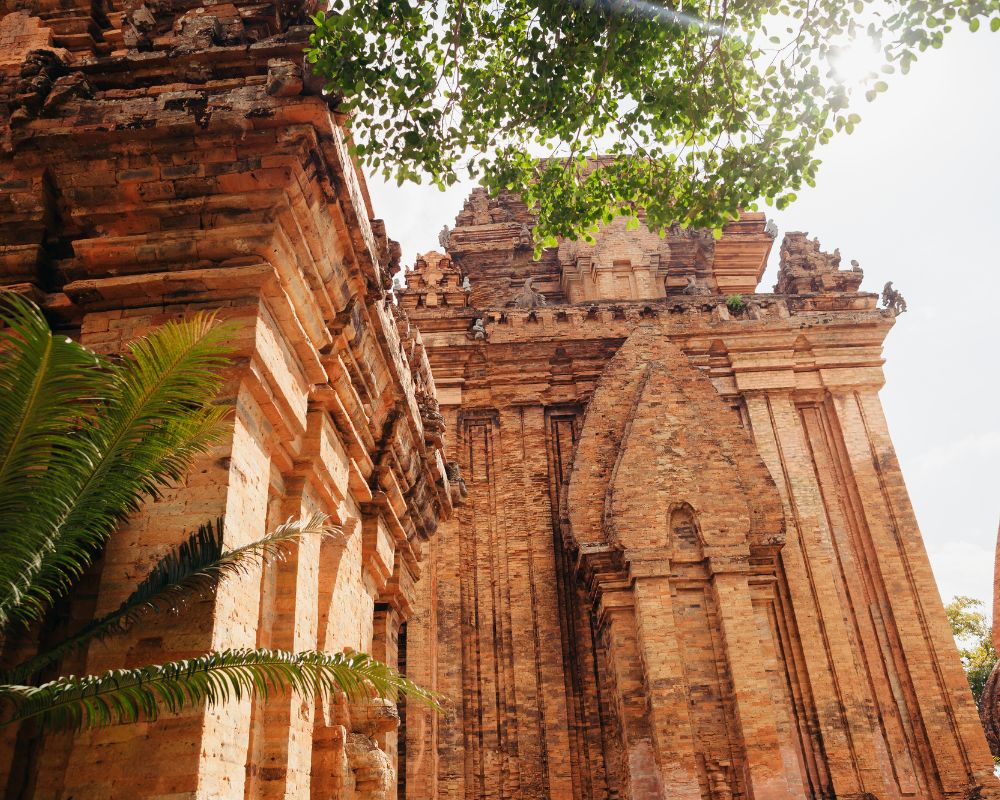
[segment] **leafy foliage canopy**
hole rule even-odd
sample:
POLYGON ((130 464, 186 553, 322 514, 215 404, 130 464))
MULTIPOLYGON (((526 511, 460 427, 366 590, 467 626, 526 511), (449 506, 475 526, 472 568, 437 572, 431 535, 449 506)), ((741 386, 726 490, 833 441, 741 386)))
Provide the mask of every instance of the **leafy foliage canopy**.
POLYGON ((643 208, 654 230, 675 222, 719 229, 740 208, 749 208, 762 198, 784 207, 804 183, 812 185, 818 166, 815 149, 839 131, 851 132, 861 118, 849 109, 852 92, 864 92, 869 101, 887 88, 887 76, 908 70, 920 51, 939 47, 955 24, 1000 29, 1000 0, 679 0, 334 0, 318 15, 307 58, 349 118, 360 161, 400 181, 429 179, 443 188, 465 177, 480 179, 489 191, 515 190, 539 213, 535 242, 552 245, 555 236, 577 236, 616 213, 643 208), (880 65, 849 83, 838 71, 838 63, 876 49, 880 65))

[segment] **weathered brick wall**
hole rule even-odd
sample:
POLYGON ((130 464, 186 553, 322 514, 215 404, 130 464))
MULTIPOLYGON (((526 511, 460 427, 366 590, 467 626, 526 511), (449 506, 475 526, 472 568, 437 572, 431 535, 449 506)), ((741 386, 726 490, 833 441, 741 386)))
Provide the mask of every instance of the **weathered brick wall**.
POLYGON ((530 261, 512 228, 532 221, 517 203, 474 195, 446 237, 454 280, 472 282, 468 302, 430 305, 419 298, 440 288, 414 274, 402 301, 430 356, 452 456, 462 463, 470 499, 433 544, 434 591, 421 595, 407 635, 423 645, 409 654, 407 665, 451 698, 454 710, 431 727, 408 731, 407 751, 423 755, 408 762, 407 797, 634 798, 927 798, 997 796, 998 786, 879 406, 881 347, 893 316, 875 308, 875 295, 857 292, 860 277, 801 235, 791 234, 782 250, 781 294, 753 294, 771 242, 762 218, 747 217, 732 225, 720 241, 699 250, 697 237, 668 237, 669 255, 661 285, 639 294, 651 258, 616 225, 601 233, 592 252, 629 275, 631 295, 597 281, 573 304, 582 257, 530 261), (526 274, 547 299, 544 304, 521 287, 526 274), (743 292, 743 308, 727 309, 726 293, 743 292))
MULTIPOLYGON (((225 442, 197 463, 182 483, 142 509, 117 535, 72 602, 73 625, 115 606, 163 553, 206 520, 224 517, 227 543, 238 547, 292 516, 319 510, 342 528, 342 536, 304 542, 292 557, 223 584, 216 596, 190 605, 179 617, 154 618, 129 636, 95 645, 63 667, 78 673, 185 657, 227 647, 367 650, 395 664, 398 631, 413 609, 429 538, 460 496, 446 468, 429 366, 418 335, 396 320, 389 292, 400 253, 373 215, 363 183, 348 156, 340 122, 302 68, 302 49, 310 29, 305 6, 246 3, 201 4, 178 1, 112 9, 100 3, 37 4, 0 10, 0 282, 38 300, 57 326, 93 348, 112 353, 156 325, 199 311, 215 311, 229 324, 233 361, 221 401, 232 406, 225 442)), ((378 719, 338 701, 315 707, 287 697, 242 701, 135 726, 39 739, 27 728, 7 735, 0 770, 9 796, 96 798, 394 797, 397 713, 387 708, 378 719)))

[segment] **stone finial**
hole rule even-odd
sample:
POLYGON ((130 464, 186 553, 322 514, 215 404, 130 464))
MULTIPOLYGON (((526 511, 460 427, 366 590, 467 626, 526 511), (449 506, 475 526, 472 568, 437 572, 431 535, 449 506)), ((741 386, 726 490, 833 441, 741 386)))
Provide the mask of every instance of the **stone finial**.
POLYGON ((907 305, 905 299, 900 292, 893 288, 892 281, 888 281, 883 288, 881 296, 881 301, 884 308, 892 312, 893 316, 896 316, 907 311, 907 305))
POLYGON ((470 279, 467 274, 463 279, 461 287, 466 293, 470 293, 472 290, 472 285, 470 279))
POLYGON ((815 238, 809 240, 807 232, 790 232, 785 235, 781 245, 778 281, 774 291, 779 294, 795 294, 833 292, 856 292, 861 282, 863 274, 860 269, 840 270, 841 255, 838 248, 832 253, 822 251, 819 240, 815 238))
POLYGON ((776 224, 773 219, 768 219, 765 225, 765 233, 773 239, 777 238, 779 232, 776 224))
POLYGON ((451 232, 448 225, 444 225, 438 235, 438 240, 439 244, 443 250, 447 251, 449 245, 451 232))
POLYGON ((514 308, 527 310, 532 309, 546 305, 546 300, 544 295, 534 290, 532 286, 533 278, 528 276, 525 281, 521 291, 514 300, 514 308))

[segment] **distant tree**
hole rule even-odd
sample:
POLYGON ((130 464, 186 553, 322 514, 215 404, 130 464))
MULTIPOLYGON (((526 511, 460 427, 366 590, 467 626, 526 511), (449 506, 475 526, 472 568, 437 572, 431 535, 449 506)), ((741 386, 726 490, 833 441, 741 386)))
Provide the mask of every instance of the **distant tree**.
POLYGON ((907 71, 921 50, 939 47, 955 25, 1000 30, 1000 0, 583 0, 333 0, 318 15, 307 58, 346 114, 360 162, 400 181, 427 179, 444 188, 465 177, 480 179, 489 190, 514 189, 539 213, 535 243, 553 244, 555 236, 576 236, 615 214, 643 208, 654 230, 676 222, 718 229, 740 209, 752 208, 762 198, 784 208, 803 184, 813 185, 818 165, 814 149, 840 131, 851 132, 861 118, 849 109, 852 92, 871 100, 886 89, 889 74, 907 71), (617 158, 595 163, 598 153, 617 158))
POLYGON ((992 642, 990 621, 986 614, 980 610, 984 605, 982 601, 964 596, 956 596, 945 607, 946 613, 958 646, 963 665, 976 703, 980 705, 985 683, 997 661, 997 655, 992 642))
MULTIPOLYGON (((226 408, 213 403, 227 362, 222 341, 226 331, 205 315, 165 326, 130 344, 123 358, 101 357, 66 337, 53 334, 39 308, 16 295, 0 291, 0 641, 7 643, 45 617, 98 557, 122 520, 184 473, 194 457, 220 440, 226 408)), ((189 598, 214 592, 220 581, 282 556, 303 536, 334 534, 322 516, 287 522, 263 538, 229 550, 224 544, 221 523, 204 525, 156 563, 118 608, 76 629, 28 659, 0 670, 0 727, 32 719, 44 727, 77 729, 157 718, 160 713, 249 695, 296 691, 306 696, 341 691, 358 698, 403 692, 433 703, 431 696, 391 668, 364 654, 242 649, 211 652, 178 662, 113 670, 99 675, 65 676, 59 670, 63 657, 94 642, 149 625, 151 614, 181 609, 189 598)))

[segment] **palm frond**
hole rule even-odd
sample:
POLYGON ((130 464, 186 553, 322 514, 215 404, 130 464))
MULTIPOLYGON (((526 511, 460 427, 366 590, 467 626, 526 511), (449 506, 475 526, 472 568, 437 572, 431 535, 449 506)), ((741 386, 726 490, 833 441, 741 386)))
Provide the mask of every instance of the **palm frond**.
POLYGON ((307 698, 342 691, 354 700, 377 696, 394 698, 401 693, 437 708, 437 698, 383 663, 361 653, 290 652, 246 649, 211 653, 192 659, 133 669, 114 670, 98 676, 64 677, 38 687, 12 685, 0 686, 1 727, 34 717, 44 728, 79 730, 119 723, 156 720, 163 711, 174 713, 206 703, 213 705, 249 696, 253 691, 266 698, 274 694, 294 691, 307 698))
MULTIPOLYGON (((227 361, 222 339, 227 333, 208 315, 199 315, 186 321, 169 323, 130 345, 124 358, 108 363, 108 383, 94 414, 87 418, 67 454, 71 467, 56 486, 49 480, 24 500, 36 503, 41 492, 59 500, 49 519, 51 534, 22 579, 28 588, 12 603, 0 596, 0 622, 10 619, 28 622, 39 618, 55 598, 64 594, 92 560, 114 528, 128 513, 136 511, 145 496, 155 496, 162 486, 182 478, 193 457, 204 452, 221 439, 226 408, 209 405, 221 386, 221 372, 227 361)), ((36 537, 20 528, 2 529, 3 536, 18 541, 36 537)), ((34 469, 47 466, 43 458, 34 460, 34 469)))
POLYGON ((222 579, 248 573, 253 568, 266 562, 283 559, 289 546, 307 535, 329 535, 338 529, 326 524, 327 515, 317 513, 300 520, 289 520, 264 537, 231 550, 224 550, 222 520, 200 526, 197 532, 166 554, 153 568, 132 594, 115 610, 93 621, 72 636, 0 676, 2 682, 19 683, 28 680, 44 668, 94 639, 124 633, 146 614, 178 609, 189 597, 211 594, 222 579))
POLYGON ((71 510, 64 492, 48 490, 52 486, 66 486, 80 469, 87 469, 98 456, 92 441, 80 431, 81 422, 110 383, 106 361, 66 337, 53 335, 39 307, 12 292, 0 292, 0 321, 5 327, 0 333, 0 624, 6 622, 8 612, 23 600, 31 574, 39 569, 42 555, 54 545, 55 533, 52 522, 71 510))

